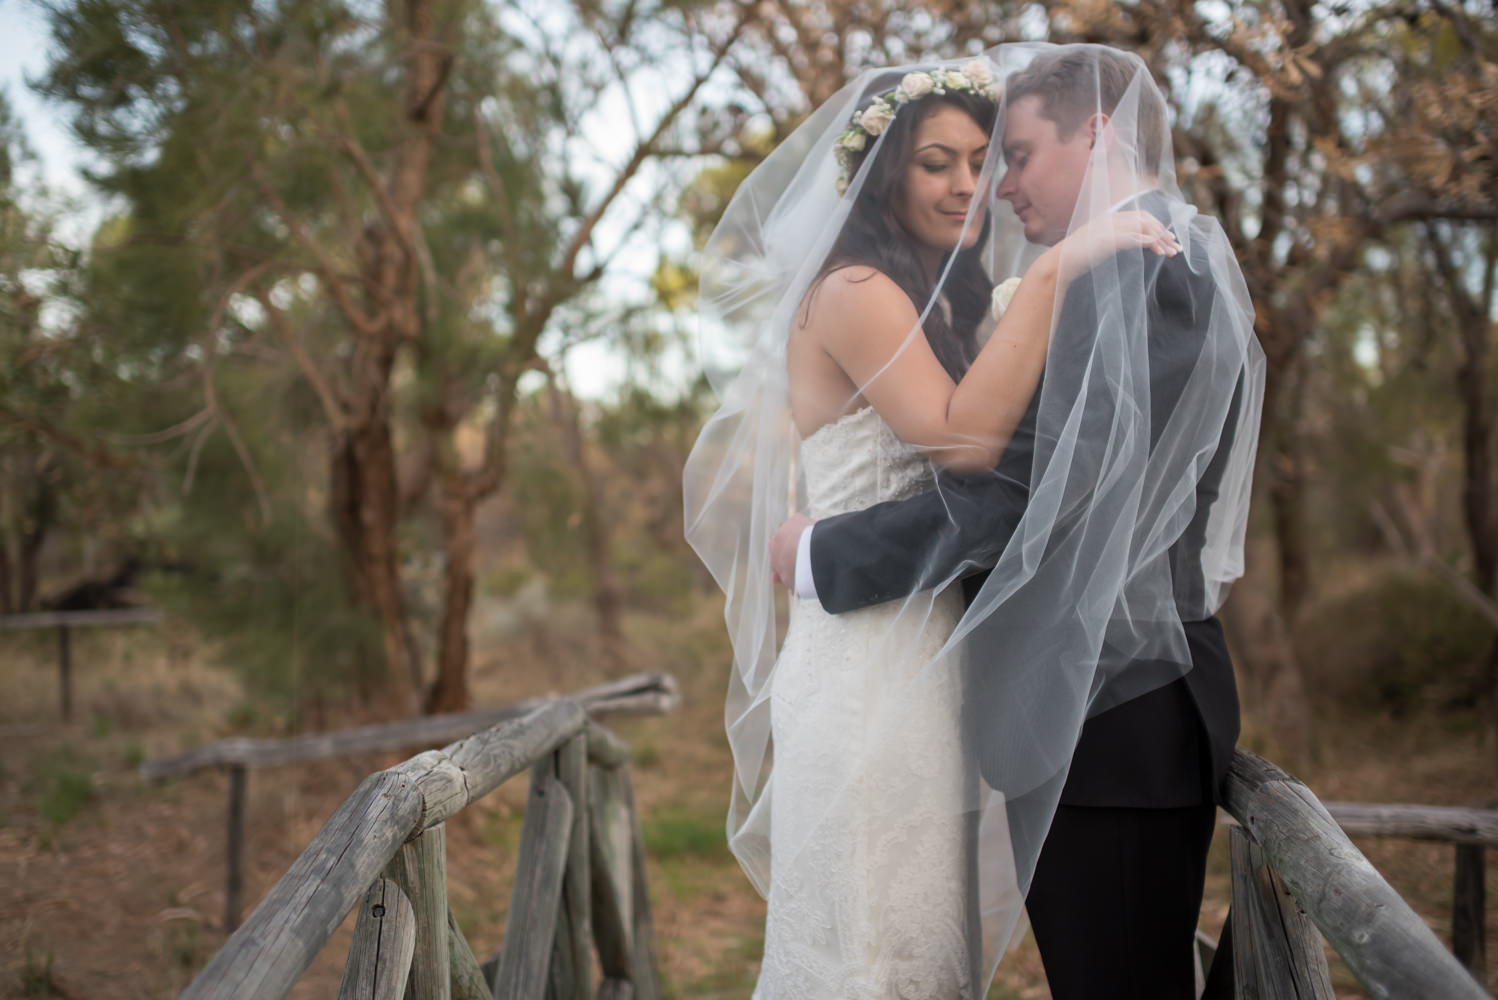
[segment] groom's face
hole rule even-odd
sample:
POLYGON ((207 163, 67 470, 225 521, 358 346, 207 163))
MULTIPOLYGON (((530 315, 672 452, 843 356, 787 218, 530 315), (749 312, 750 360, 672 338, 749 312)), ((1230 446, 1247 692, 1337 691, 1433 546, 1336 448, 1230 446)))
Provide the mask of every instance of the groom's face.
POLYGON ((1010 203, 1023 224, 1026 239, 1040 244, 1053 245, 1066 235, 1087 168, 1092 148, 1092 135, 1084 125, 1063 139, 1055 122, 1042 114, 1042 98, 1038 95, 1027 95, 1009 104, 1005 110, 1003 145, 1005 172, 997 190, 997 196, 1010 203))

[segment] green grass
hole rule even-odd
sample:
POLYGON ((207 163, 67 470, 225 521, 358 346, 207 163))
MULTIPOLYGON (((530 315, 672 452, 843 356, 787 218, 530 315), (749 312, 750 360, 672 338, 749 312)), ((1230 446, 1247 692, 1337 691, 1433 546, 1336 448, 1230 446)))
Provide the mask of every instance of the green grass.
POLYGON ((57 752, 34 758, 30 785, 36 797, 39 814, 49 829, 54 832, 72 820, 94 797, 92 762, 64 744, 57 752))
POLYGON ((44 959, 38 959, 28 942, 25 948, 23 963, 17 974, 17 985, 22 997, 61 997, 66 995, 56 981, 54 974, 54 957, 52 947, 48 946, 44 959))
POLYGON ((642 833, 647 853, 658 862, 666 862, 676 858, 693 857, 714 860, 727 860, 731 858, 727 847, 721 808, 715 805, 711 810, 678 806, 661 808, 644 818, 642 833))

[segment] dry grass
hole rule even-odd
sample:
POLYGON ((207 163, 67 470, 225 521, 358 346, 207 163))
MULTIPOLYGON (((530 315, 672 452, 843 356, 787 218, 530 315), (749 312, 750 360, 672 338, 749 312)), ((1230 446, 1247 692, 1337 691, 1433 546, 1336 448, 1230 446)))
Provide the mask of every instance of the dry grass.
MULTIPOLYGON (((75 634, 75 722, 58 722, 54 635, 7 636, 0 675, 0 901, 0 996, 173 997, 222 943, 225 777, 212 772, 152 788, 134 776, 138 761, 234 733, 275 731, 277 720, 253 709, 205 647, 184 630, 168 625, 75 634)), ((723 846, 723 819, 730 768, 720 713, 726 648, 718 610, 706 600, 681 619, 634 616, 628 621, 629 669, 668 669, 683 685, 683 707, 670 719, 636 719, 618 727, 635 751, 634 775, 652 861, 650 876, 663 972, 671 997, 748 997, 762 942, 763 905, 723 846)), ((1323 798, 1472 804, 1493 798, 1493 751, 1471 732, 1448 732, 1437 722, 1372 722, 1322 731, 1318 758, 1300 773, 1323 798)), ((256 774, 250 781, 246 898, 256 900, 270 887, 364 774, 396 759, 369 757, 256 774)), ((472 679, 476 703, 492 705, 550 691, 566 691, 604 679, 584 609, 552 608, 543 621, 482 637, 472 679)), ((524 798, 524 782, 513 782, 448 824, 452 910, 483 959, 501 940, 524 798)), ((1449 935, 1452 852, 1436 845, 1367 841, 1359 846, 1444 938, 1449 935)), ((1039 1000, 1048 996, 1034 943, 1026 936, 1006 959, 990 996, 1039 1000)), ((297 998, 335 993, 352 923, 347 922, 294 991, 297 998)), ((1215 846, 1202 924, 1215 933, 1227 912, 1225 836, 1215 846)), ((323 719, 331 727, 359 721, 352 710, 323 719)), ((1338 995, 1358 996, 1345 972, 1338 972, 1338 995)), ((1498 899, 1495 868, 1490 851, 1488 899, 1498 899)))

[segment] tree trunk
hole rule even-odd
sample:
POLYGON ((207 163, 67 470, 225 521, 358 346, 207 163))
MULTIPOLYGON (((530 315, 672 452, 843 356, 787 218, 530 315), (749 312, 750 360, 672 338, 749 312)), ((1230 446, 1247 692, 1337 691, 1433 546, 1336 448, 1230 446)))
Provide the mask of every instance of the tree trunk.
POLYGON ((426 710, 433 713, 461 711, 469 706, 467 669, 470 653, 467 626, 474 590, 475 513, 476 499, 466 486, 455 455, 444 455, 439 498, 445 559, 444 592, 436 679, 427 695, 426 710))
POLYGON ((334 444, 331 469, 333 518, 343 549, 351 595, 356 605, 374 615, 380 624, 389 682, 408 685, 404 705, 413 715, 419 708, 422 689, 421 664, 405 609, 400 580, 396 539, 400 501, 395 474, 395 460, 388 423, 378 418, 339 435, 334 444))
POLYGON ((1285 622, 1291 622, 1302 612, 1311 591, 1311 577, 1305 521, 1305 461, 1300 422, 1304 391, 1304 379, 1300 363, 1280 373, 1281 390, 1277 395, 1275 411, 1264 411, 1271 424, 1268 470, 1269 497, 1272 509, 1279 577, 1278 612, 1285 622))
POLYGON ((595 609, 605 656, 616 662, 622 657, 621 596, 612 567, 607 524, 602 516, 598 488, 587 453, 577 401, 551 377, 548 386, 553 417, 563 434, 567 454, 577 473, 581 488, 580 499, 582 519, 591 572, 595 609))

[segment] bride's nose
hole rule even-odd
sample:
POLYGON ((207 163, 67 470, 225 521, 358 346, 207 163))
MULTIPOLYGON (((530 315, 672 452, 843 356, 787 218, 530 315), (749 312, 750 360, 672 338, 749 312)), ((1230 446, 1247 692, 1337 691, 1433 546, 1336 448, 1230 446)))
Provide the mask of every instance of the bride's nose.
POLYGON ((967 197, 972 195, 975 191, 980 170, 965 162, 959 164, 952 174, 952 194, 967 197))

